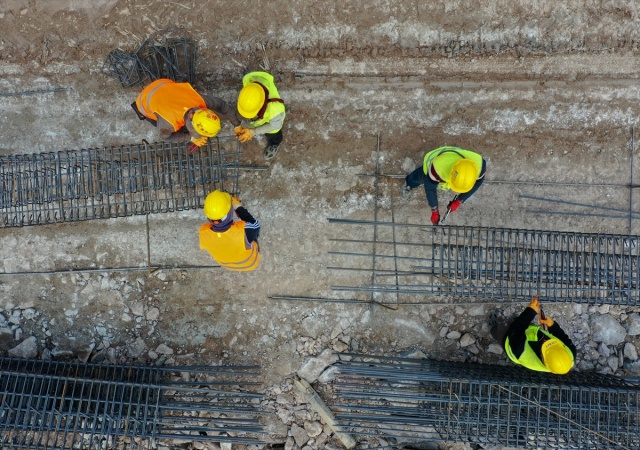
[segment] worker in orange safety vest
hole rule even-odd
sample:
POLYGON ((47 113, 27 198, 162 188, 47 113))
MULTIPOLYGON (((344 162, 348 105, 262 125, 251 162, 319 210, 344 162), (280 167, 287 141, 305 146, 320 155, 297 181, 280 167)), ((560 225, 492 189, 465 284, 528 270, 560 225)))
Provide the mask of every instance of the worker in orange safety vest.
POLYGON ((220 118, 228 120, 235 126, 239 126, 241 122, 239 117, 232 107, 219 97, 201 95, 188 83, 180 83, 164 78, 155 81, 143 89, 131 106, 141 120, 146 120, 157 127, 161 140, 169 142, 184 142, 191 141, 190 152, 206 144, 209 138, 217 135, 221 127, 220 118))
POLYGON ((239 199, 223 191, 215 190, 206 197, 204 205, 204 213, 209 220, 199 228, 200 248, 208 251, 217 263, 230 270, 237 271, 252 271, 258 267, 260 260, 260 253, 257 240, 260 232, 260 222, 253 217, 242 205, 239 199), (234 221, 234 212, 238 219, 234 221))

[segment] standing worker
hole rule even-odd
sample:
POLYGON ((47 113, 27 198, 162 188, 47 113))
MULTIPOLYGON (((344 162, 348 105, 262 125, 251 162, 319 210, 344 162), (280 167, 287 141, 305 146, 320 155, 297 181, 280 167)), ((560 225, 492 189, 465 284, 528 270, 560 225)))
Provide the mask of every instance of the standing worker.
POLYGON ((238 199, 226 192, 215 190, 206 197, 204 205, 204 214, 210 220, 199 228, 200 248, 208 251, 217 263, 226 268, 235 271, 252 271, 258 267, 260 260, 260 254, 257 240, 260 232, 260 222, 253 217, 242 205, 238 199), (240 220, 234 221, 234 211, 240 220))
POLYGON ((478 153, 451 146, 443 146, 427 153, 424 158, 423 165, 412 172, 407 176, 401 190, 402 197, 406 198, 411 190, 422 184, 425 190, 428 203, 432 211, 430 219, 433 225, 438 225, 440 218, 438 206, 437 190, 451 190, 457 193, 456 197, 447 205, 450 212, 456 211, 483 183, 486 170, 486 161, 478 153))
POLYGON ((515 363, 532 370, 557 374, 567 374, 574 365, 574 356, 576 352, 576 347, 564 331, 550 317, 542 315, 540 304, 537 297, 530 302, 528 306, 508 327, 504 324, 492 327, 491 334, 496 340, 501 343, 508 357, 515 363), (534 318, 540 314, 540 326, 531 324, 534 318))
POLYGON ((283 139, 282 130, 285 117, 285 106, 274 83, 274 77, 266 72, 251 72, 243 77, 243 87, 239 94, 237 108, 241 116, 251 121, 248 128, 240 126, 235 128, 235 134, 242 143, 249 141, 257 134, 264 135, 268 143, 264 151, 264 159, 269 160, 275 156, 283 139))
POLYGON ((196 92, 189 83, 178 83, 168 79, 158 79, 142 90, 131 106, 141 120, 147 120, 157 127, 161 140, 169 142, 183 142, 192 141, 189 151, 193 151, 200 147, 206 145, 208 138, 216 136, 221 127, 220 117, 229 121, 235 126, 241 125, 240 119, 229 105, 222 99, 218 97, 202 95, 196 92))

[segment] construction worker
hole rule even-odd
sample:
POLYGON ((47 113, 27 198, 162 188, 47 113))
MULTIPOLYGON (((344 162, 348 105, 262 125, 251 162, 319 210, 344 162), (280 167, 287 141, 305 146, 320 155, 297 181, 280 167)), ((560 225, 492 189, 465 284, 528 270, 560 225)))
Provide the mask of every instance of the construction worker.
POLYGON ((266 72, 251 72, 244 76, 242 81, 243 87, 239 94, 237 108, 241 116, 250 120, 249 127, 235 127, 235 134, 242 143, 247 142, 257 134, 266 136, 267 144, 264 150, 264 159, 269 160, 275 156, 283 139, 282 130, 285 117, 285 106, 274 83, 274 77, 266 72))
POLYGON ((260 254, 257 240, 260 232, 260 222, 253 217, 242 205, 239 199, 223 191, 216 190, 207 195, 204 205, 204 214, 210 220, 199 228, 200 248, 208 251, 217 263, 228 269, 236 271, 252 271, 258 267, 260 260, 260 254), (234 221, 234 212, 239 219, 234 221))
POLYGON ((229 105, 219 97, 208 96, 197 93, 189 83, 180 83, 167 79, 158 79, 142 90, 131 106, 141 120, 147 120, 157 127, 161 140, 169 142, 184 142, 191 141, 190 152, 207 143, 208 138, 216 136, 221 127, 220 118, 228 120, 235 126, 241 125, 240 119, 229 105))
POLYGON ((574 365, 574 356, 576 352, 576 347, 568 336, 552 318, 541 315, 541 307, 537 297, 531 301, 526 309, 508 326, 502 324, 491 327, 491 334, 497 341, 501 343, 508 357, 515 363, 535 371, 565 374, 569 372, 574 365), (530 324, 537 315, 540 315, 539 325, 530 324))
POLYGON ((426 194, 427 200, 432 212, 430 219, 433 225, 437 225, 440 221, 440 214, 438 206, 437 190, 453 190, 457 195, 448 205, 448 209, 452 212, 456 211, 483 183, 486 170, 486 161, 478 153, 451 146, 443 146, 427 153, 424 158, 423 165, 412 172, 407 176, 401 190, 402 197, 407 198, 410 191, 423 184, 426 194))

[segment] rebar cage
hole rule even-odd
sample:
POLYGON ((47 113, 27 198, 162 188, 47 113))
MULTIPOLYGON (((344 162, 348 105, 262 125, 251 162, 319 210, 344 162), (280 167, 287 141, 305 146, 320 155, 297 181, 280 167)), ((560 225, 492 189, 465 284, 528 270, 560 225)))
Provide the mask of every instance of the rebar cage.
POLYGON ((331 406, 342 429, 357 435, 378 436, 397 444, 444 441, 537 448, 594 449, 640 449, 640 386, 634 381, 607 375, 580 373, 557 376, 514 367, 383 357, 368 355, 348 355, 352 360, 337 362, 339 374, 332 384, 335 401, 331 406))
POLYGON ((216 137, 193 153, 189 152, 185 144, 160 143, 98 148, 0 157, 0 227, 15 227, 170 212, 202 207, 206 195, 215 189, 237 192, 240 145, 234 137, 216 137))
POLYGON ((530 300, 535 294, 546 301, 563 302, 600 303, 634 306, 640 305, 639 236, 455 226, 426 227, 421 225, 339 219, 329 219, 330 222, 349 226, 343 236, 358 236, 353 239, 343 238, 331 240, 340 244, 340 250, 329 252, 339 264, 329 268, 350 273, 352 282, 361 284, 333 286, 334 291, 366 292, 377 301, 390 304, 398 301, 400 295, 408 302, 421 303, 434 303, 426 295, 487 299, 530 300), (361 272, 360 280, 354 273, 361 272), (372 233, 375 238, 366 240, 372 233))
POLYGON ((0 446, 12 448, 98 448, 149 448, 149 443, 170 442, 175 439, 222 442, 259 443, 264 433, 258 419, 261 413, 258 408, 262 395, 256 392, 259 385, 259 367, 230 367, 210 366, 161 368, 157 367, 111 366, 107 365, 0 358, 0 446))

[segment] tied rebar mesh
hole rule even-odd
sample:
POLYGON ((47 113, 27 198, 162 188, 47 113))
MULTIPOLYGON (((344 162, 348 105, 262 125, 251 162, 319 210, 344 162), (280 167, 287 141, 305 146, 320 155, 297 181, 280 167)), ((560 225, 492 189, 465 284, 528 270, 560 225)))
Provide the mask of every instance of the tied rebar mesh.
POLYGON ((15 227, 170 212, 202 207, 206 195, 216 189, 237 192, 237 186, 240 145, 234 137, 217 137, 209 140, 207 145, 190 154, 184 144, 161 143, 87 149, 0 157, 0 227, 15 227))
POLYGON ((337 363, 339 374, 332 384, 334 401, 331 406, 342 429, 353 434, 382 437, 396 444, 405 443, 447 441, 535 448, 598 449, 640 449, 640 385, 618 377, 586 373, 572 373, 562 376, 529 371, 524 368, 359 355, 349 355, 351 360, 337 363))
POLYGON ((425 295, 492 299, 529 300, 536 294, 546 301, 566 302, 601 303, 634 306, 640 305, 640 261, 638 252, 640 240, 638 236, 453 226, 439 227, 425 227, 421 225, 336 219, 328 219, 331 223, 349 224, 349 228, 340 229, 347 238, 331 239, 340 244, 340 250, 328 252, 341 264, 330 268, 350 274, 350 285, 332 286, 337 291, 376 293, 375 300, 382 303, 395 303, 400 295, 414 303, 432 303, 425 295), (361 285, 354 274, 362 272, 361 285), (374 235, 373 228, 377 229, 374 240, 366 237, 374 235), (371 268, 371 259, 377 263, 371 268))
POLYGON ((261 413, 258 409, 262 395, 255 392, 260 383, 258 367, 228 367, 210 366, 162 368, 152 367, 119 366, 0 358, 0 446, 14 448, 149 448, 150 443, 170 443, 175 439, 240 443, 260 443, 264 433, 258 419, 261 413))

